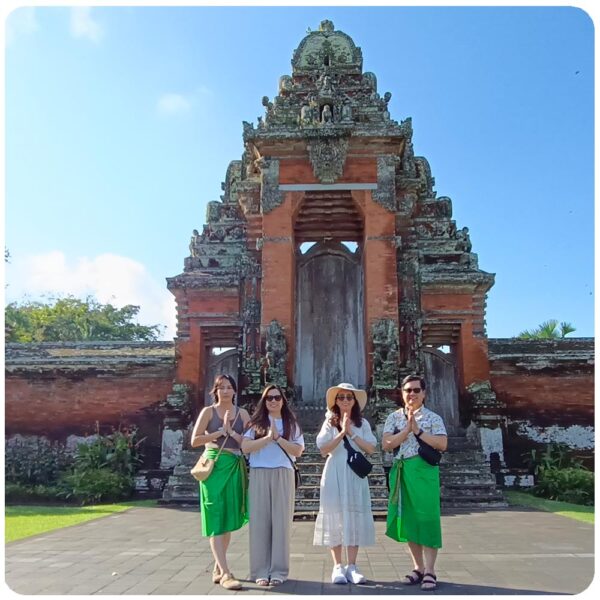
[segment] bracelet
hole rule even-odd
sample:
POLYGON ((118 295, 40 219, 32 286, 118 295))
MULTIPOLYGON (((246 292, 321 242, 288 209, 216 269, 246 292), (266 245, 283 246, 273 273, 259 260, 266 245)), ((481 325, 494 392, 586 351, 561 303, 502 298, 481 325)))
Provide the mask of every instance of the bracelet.
POLYGON ((423 433, 424 433, 422 429, 421 428, 417 434, 415 434, 415 436, 417 439, 420 438, 423 433))
POLYGON ((357 437, 357 434, 355 433, 348 439, 353 440, 357 437))

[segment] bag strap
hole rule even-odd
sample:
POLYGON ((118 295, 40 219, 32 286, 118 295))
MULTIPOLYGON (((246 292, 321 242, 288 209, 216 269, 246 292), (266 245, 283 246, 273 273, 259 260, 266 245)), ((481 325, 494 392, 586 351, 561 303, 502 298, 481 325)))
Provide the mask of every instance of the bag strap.
POLYGON ((276 442, 275 442, 278 447, 282 450, 290 462, 294 470, 297 470, 297 466, 285 449, 276 442))
POLYGON ((344 435, 343 440, 344 445, 346 449, 349 454, 356 452, 356 451, 351 445, 346 435, 344 435))

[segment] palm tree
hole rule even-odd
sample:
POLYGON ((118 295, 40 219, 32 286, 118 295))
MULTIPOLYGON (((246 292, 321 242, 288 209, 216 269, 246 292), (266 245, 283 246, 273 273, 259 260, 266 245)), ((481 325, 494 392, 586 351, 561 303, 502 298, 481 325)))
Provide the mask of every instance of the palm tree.
POLYGON ((532 330, 524 330, 516 337, 519 339, 563 339, 570 333, 577 331, 570 322, 561 322, 560 325, 557 319, 551 319, 542 323, 536 328, 532 330))

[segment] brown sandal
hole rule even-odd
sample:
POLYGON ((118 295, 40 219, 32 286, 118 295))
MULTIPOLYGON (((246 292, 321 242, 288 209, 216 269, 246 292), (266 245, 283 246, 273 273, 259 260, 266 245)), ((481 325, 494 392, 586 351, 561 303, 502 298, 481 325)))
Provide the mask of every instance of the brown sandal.
POLYGON ((228 590, 238 590, 242 589, 241 583, 236 579, 232 573, 224 573, 221 577, 220 581, 220 585, 224 588, 228 590))

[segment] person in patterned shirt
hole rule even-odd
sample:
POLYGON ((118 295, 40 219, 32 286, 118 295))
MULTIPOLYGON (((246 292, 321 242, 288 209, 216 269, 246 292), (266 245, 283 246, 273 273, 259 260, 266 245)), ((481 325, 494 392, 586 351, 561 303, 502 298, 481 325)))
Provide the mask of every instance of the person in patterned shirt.
POLYGON ((403 379, 401 387, 404 406, 389 415, 384 425, 382 443, 384 451, 394 452, 394 460, 390 475, 390 496, 388 504, 386 535, 399 542, 407 542, 414 566, 413 571, 402 580, 405 585, 421 584, 423 590, 434 590, 437 586, 435 566, 438 550, 441 546, 440 492, 439 467, 431 465, 419 456, 419 438, 440 452, 447 449, 447 433, 441 417, 424 406, 426 385, 425 379, 417 375, 409 375, 403 379))

